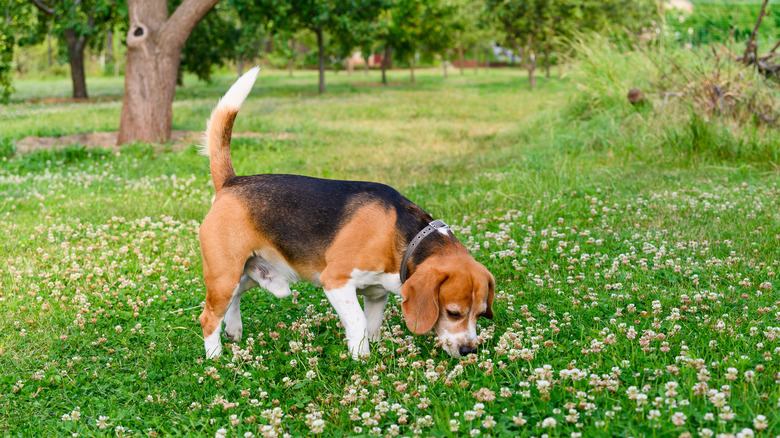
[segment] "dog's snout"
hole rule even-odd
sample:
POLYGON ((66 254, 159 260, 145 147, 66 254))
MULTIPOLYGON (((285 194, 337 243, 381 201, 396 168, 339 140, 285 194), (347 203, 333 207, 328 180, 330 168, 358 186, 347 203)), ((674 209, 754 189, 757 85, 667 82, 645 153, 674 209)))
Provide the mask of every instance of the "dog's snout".
POLYGON ((459 352, 461 356, 465 356, 471 353, 474 353, 478 350, 474 347, 468 346, 460 346, 459 348, 459 352))

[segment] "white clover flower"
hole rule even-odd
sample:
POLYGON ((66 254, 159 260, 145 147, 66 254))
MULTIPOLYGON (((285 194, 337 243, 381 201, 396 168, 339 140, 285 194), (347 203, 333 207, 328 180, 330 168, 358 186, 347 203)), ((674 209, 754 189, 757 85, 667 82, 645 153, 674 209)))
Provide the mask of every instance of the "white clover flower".
POLYGON ((544 428, 555 428, 557 425, 557 420, 551 417, 546 417, 542 422, 541 426, 544 428))
POLYGON ((687 417, 684 413, 680 412, 676 412, 672 415, 671 419, 672 423, 677 426, 682 426, 686 423, 687 417))

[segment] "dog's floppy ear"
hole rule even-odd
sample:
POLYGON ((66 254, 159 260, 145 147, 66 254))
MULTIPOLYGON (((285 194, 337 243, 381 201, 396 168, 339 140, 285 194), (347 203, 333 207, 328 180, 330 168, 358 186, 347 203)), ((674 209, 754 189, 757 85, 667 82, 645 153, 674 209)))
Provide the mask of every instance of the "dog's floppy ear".
POLYGON ((488 283, 488 289, 487 304, 485 312, 481 316, 492 320, 494 316, 492 308, 494 297, 495 282, 491 274, 488 283))
POLYGON ((402 286, 401 293, 403 298, 402 305, 402 310, 408 329, 418 335, 424 334, 431 330, 439 316, 439 292, 441 285, 447 278, 446 274, 433 269, 423 269, 417 270, 402 286))

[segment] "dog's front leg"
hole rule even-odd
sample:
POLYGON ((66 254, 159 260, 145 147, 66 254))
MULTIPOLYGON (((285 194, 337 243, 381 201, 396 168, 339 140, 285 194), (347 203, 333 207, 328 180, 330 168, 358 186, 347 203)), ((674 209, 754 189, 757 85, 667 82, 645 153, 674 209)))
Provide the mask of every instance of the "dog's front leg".
POLYGON ((355 361, 369 354, 369 343, 367 337, 367 321, 357 297, 356 288, 348 283, 344 286, 337 289, 325 290, 326 296, 336 311, 345 330, 348 343, 348 349, 355 361))
POLYGON ((373 286, 363 290, 364 300, 364 312, 367 322, 367 331, 368 339, 372 342, 376 342, 380 340, 380 329, 384 320, 384 309, 388 300, 389 293, 382 286, 373 286))

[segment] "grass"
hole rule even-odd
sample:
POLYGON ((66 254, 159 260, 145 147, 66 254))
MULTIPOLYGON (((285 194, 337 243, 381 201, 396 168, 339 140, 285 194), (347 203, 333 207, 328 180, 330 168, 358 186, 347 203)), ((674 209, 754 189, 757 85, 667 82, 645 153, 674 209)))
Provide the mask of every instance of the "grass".
MULTIPOLYGON (((285 137, 244 138, 234 142, 233 157, 237 173, 279 172, 386 182, 448 224, 498 279, 494 321, 480 321, 480 352, 459 360, 447 358, 432 336, 412 336, 405 328, 397 299, 388 306, 383 338, 366 362, 347 361, 343 331, 320 289, 299 283, 292 299, 278 300, 259 289, 243 297, 244 338, 216 361, 204 360, 197 317, 205 294, 196 232, 211 200, 207 160, 190 149, 177 154, 138 144, 115 153, 78 147, 6 158, 0 165, 0 420, 0 434, 12 436, 112 435, 307 436, 465 436, 708 436, 713 433, 780 435, 780 316, 777 273, 780 269, 780 176, 769 155, 725 157, 708 152, 728 138, 716 122, 656 121, 664 114, 653 107, 638 112, 619 100, 594 106, 589 82, 598 72, 540 81, 540 89, 529 93, 525 75, 508 69, 442 78, 437 70, 418 72, 418 84, 382 88, 354 84, 379 78, 329 74, 329 94, 316 96, 314 73, 264 72, 238 117, 235 131, 287 133, 285 137), (680 132, 676 145, 664 140, 667 132, 680 132)), ((87 105, 14 103, 1 110, 0 136, 7 145, 23 137, 116 129, 120 101, 87 105)), ((212 85, 186 80, 174 107, 174 129, 202 129, 211 109, 234 77, 221 74, 212 85)), ((23 98, 60 93, 64 85, 30 81, 16 84, 23 98)), ((119 95, 122 82, 107 79, 100 87, 108 95, 119 95)), ((756 131, 757 139, 771 145, 773 132, 756 131)), ((392 72, 391 81, 405 81, 405 72, 392 72)))

